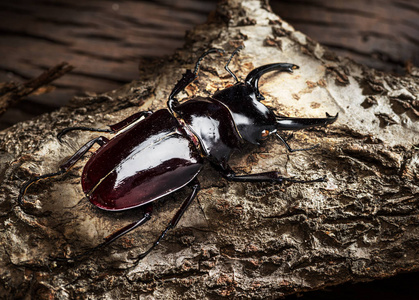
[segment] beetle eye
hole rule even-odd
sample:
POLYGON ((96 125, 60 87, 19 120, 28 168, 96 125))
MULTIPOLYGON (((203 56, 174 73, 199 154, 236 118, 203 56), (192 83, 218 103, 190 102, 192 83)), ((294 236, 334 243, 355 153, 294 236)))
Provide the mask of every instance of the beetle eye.
POLYGON ((261 138, 264 139, 266 139, 269 135, 269 131, 267 130, 263 130, 261 134, 261 138))

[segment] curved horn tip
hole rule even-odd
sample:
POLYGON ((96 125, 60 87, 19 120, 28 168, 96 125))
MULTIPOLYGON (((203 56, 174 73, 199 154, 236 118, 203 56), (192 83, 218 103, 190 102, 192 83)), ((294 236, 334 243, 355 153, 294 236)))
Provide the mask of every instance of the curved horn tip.
POLYGON ((283 70, 290 73, 293 73, 293 71, 298 69, 301 68, 297 65, 291 64, 290 63, 288 67, 283 70))
POLYGON ((336 121, 338 117, 339 113, 335 113, 337 114, 335 116, 331 116, 330 114, 326 112, 326 116, 329 120, 330 121, 329 125, 330 124, 336 121))

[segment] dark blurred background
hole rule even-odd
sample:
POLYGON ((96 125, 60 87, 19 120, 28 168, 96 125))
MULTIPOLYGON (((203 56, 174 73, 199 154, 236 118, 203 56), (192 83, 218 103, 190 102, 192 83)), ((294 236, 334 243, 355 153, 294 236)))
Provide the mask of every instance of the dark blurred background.
MULTIPOLYGON (((206 21, 208 14, 215 9, 217 0, 191 0, 119 1, 97 0, 82 1, 66 0, 0 0, 0 82, 24 82, 39 75, 47 69, 65 60, 77 68, 53 83, 56 88, 53 92, 39 96, 33 96, 11 108, 0 119, 0 131, 15 123, 55 109, 65 104, 74 96, 109 91, 138 78, 138 65, 146 59, 168 56, 177 48, 182 47, 185 32, 206 21)), ((419 0, 337 0, 333 1, 319 0, 271 0, 271 6, 275 13, 299 30, 341 55, 350 57, 356 61, 383 71, 404 74, 411 65, 419 66, 419 0)), ((389 279, 366 284, 348 284, 330 289, 330 291, 309 293, 306 297, 321 299, 394 299, 419 299, 419 274, 405 274, 389 279)))

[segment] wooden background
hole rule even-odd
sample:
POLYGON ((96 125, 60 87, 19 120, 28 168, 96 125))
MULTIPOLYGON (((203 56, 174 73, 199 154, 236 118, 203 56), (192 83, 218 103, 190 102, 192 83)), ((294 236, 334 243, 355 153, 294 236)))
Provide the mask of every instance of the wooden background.
MULTIPOLYGON (((100 93, 114 89, 138 77, 138 68, 145 60, 166 57, 183 45, 183 38, 186 31, 205 21, 209 13, 216 8, 216 0, 192 0, 120 1, 97 0, 83 1, 60 0, 52 1, 47 0, 41 1, 22 0, 8 1, 2 0, 0 6, 0 82, 16 81, 23 82, 40 74, 45 70, 63 61, 69 62, 76 69, 54 83, 56 90, 50 94, 34 96, 12 108, 0 118, 0 130, 13 124, 64 105, 75 95, 82 95, 88 92, 100 93)), ((408 0, 374 0, 370 1, 356 0, 351 1, 339 0, 332 1, 318 0, 274 0, 270 2, 274 11, 296 28, 335 51, 340 55, 349 56, 357 61, 382 70, 403 73, 407 64, 419 65, 419 2, 408 0)))
MULTIPOLYGON (((14 0, 0 2, 0 82, 13 81, 22 82, 38 75, 43 71, 63 61, 67 61, 76 67, 74 71, 55 82, 56 91, 41 97, 34 96, 12 108, 0 120, 0 129, 8 127, 14 123, 54 109, 68 102, 71 97, 89 92, 104 92, 118 87, 137 78, 139 65, 146 60, 158 58, 164 59, 182 45, 185 32, 197 24, 205 22, 207 16, 216 6, 216 1, 190 0, 121 1, 94 0, 77 2, 68 0, 46 1, 14 0)), ((419 65, 419 2, 403 0, 343 1, 324 1, 284 0, 271 2, 274 11, 298 29, 342 55, 349 55, 355 60, 382 70, 403 73, 407 64, 419 65)), ((369 284, 358 284, 356 289, 349 285, 335 288, 334 292, 341 291, 341 299, 365 299, 370 298, 389 299, 394 296, 393 291, 404 299, 416 299, 418 275, 402 275, 395 279, 369 284)), ((326 299, 324 294, 320 294, 319 298, 326 299)))

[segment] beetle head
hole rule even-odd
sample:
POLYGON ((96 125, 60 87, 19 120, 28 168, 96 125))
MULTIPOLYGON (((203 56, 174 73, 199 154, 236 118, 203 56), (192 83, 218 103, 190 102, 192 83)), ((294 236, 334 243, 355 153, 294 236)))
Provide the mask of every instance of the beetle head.
POLYGON ((243 139, 254 144, 259 144, 259 141, 265 139, 272 133, 276 132, 277 125, 277 116, 270 109, 260 102, 264 98, 259 91, 258 84, 260 77, 267 72, 272 71, 282 71, 291 72, 295 69, 298 69, 298 66, 286 63, 277 63, 262 66, 253 70, 249 73, 244 82, 239 82, 233 86, 216 92, 213 97, 227 106, 232 114, 234 121, 239 132, 243 139))
POLYGON ((215 93, 213 97, 227 106, 231 113, 237 128, 242 138, 247 141, 254 144, 259 144, 260 141, 265 139, 270 135, 282 130, 298 130, 312 127, 325 126, 336 121, 338 114, 332 116, 326 113, 326 118, 303 118, 281 117, 278 116, 261 102, 264 98, 259 91, 258 84, 260 77, 264 74, 271 71, 279 71, 292 73, 294 70, 300 68, 296 65, 287 63, 277 63, 273 64, 265 65, 255 69, 249 73, 244 82, 239 82, 232 86, 215 93))

